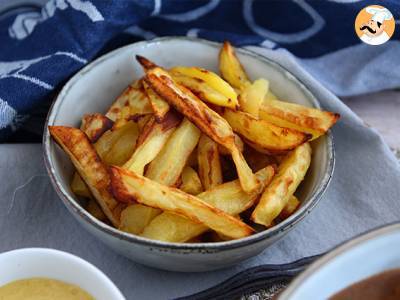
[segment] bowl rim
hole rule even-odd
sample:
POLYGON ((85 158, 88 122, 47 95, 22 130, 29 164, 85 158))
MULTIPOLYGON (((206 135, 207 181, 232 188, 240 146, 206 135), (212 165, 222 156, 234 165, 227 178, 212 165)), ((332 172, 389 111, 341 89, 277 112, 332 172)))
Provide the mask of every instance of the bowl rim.
MULTIPOLYGON (((123 295, 119 289, 111 279, 102 271, 97 267, 91 263, 84 259, 78 256, 68 252, 51 248, 35 247, 30 247, 26 248, 20 248, 0 253, 0 257, 2 258, 10 256, 23 256, 27 254, 30 254, 34 256, 39 254, 43 254, 47 256, 52 256, 56 260, 65 259, 76 262, 81 268, 87 269, 90 273, 93 280, 106 286, 107 290, 109 290, 116 298, 121 300, 126 299, 123 295)), ((54 279, 52 276, 47 276, 45 278, 54 279)), ((19 279, 27 279, 23 277, 19 279)), ((60 280, 63 281, 63 279, 60 280)))
MULTIPOLYGON (((209 251, 214 252, 229 249, 234 249, 264 240, 289 230, 299 222, 312 211, 324 194, 332 178, 335 164, 335 155, 333 137, 330 129, 325 135, 327 146, 327 168, 320 185, 310 197, 309 201, 292 215, 277 225, 262 231, 241 239, 210 243, 176 243, 154 240, 124 232, 102 222, 91 215, 72 198, 58 182, 58 178, 52 163, 50 152, 51 138, 48 129, 48 127, 53 120, 64 97, 75 82, 97 65, 127 49, 134 46, 143 46, 153 44, 158 44, 164 42, 184 42, 188 41, 205 45, 220 49, 222 44, 220 43, 198 38, 178 36, 168 36, 133 43, 116 49, 98 58, 91 62, 79 71, 67 81, 53 102, 46 118, 43 137, 44 159, 46 169, 54 188, 66 207, 78 214, 85 222, 99 230, 116 238, 142 245, 156 248, 191 251, 196 250, 209 251)), ((267 57, 261 55, 251 50, 238 47, 236 52, 246 56, 250 56, 272 66, 282 73, 297 85, 301 89, 316 108, 320 108, 320 103, 302 81, 295 76, 283 66, 267 57)))
POLYGON ((318 259, 314 262, 304 271, 292 281, 289 285, 282 293, 279 298, 283 300, 291 298, 311 276, 319 272, 321 268, 322 268, 333 262, 336 258, 347 253, 349 251, 358 247, 362 247, 362 245, 370 241, 381 237, 387 235, 400 231, 400 222, 393 222, 395 223, 386 224, 372 229, 362 233, 355 237, 340 244, 318 259))

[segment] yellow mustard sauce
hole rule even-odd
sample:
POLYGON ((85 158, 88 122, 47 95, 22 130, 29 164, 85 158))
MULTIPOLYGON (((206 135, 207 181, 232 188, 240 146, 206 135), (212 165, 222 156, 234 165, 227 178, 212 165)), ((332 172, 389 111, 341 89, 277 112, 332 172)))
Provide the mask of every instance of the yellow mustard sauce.
POLYGON ((0 300, 76 300, 94 300, 94 298, 88 293, 79 287, 75 285, 56 280, 45 278, 29 278, 31 279, 26 279, 14 281, 0 287, 0 300))

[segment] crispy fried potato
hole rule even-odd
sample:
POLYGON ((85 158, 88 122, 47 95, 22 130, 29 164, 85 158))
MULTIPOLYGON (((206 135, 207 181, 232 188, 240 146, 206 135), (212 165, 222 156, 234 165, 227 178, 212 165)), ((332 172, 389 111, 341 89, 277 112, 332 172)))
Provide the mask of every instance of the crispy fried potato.
POLYGON ((318 109, 306 107, 301 105, 282 101, 269 99, 264 101, 260 108, 259 114, 262 119, 281 127, 291 128, 299 131, 308 133, 312 135, 314 139, 326 133, 337 121, 340 117, 339 114, 326 111, 322 111, 318 109))
POLYGON ((119 227, 119 218, 118 203, 110 193, 109 190, 110 177, 106 166, 101 160, 86 135, 80 130, 75 128, 60 126, 49 126, 50 133, 55 140, 69 156, 79 174, 85 182, 105 214, 115 227, 119 227))
POLYGON ((150 207, 140 204, 131 204, 121 212, 120 225, 119 229, 123 231, 138 235, 143 232, 143 230, 151 221, 153 219, 163 211, 150 207))
MULTIPOLYGON (((173 242, 185 242, 207 231, 208 227, 202 224, 197 223, 184 217, 168 212, 164 212, 153 220, 143 231, 142 236, 152 239, 173 242)), ((248 194, 242 190, 239 179, 231 182, 225 183, 202 193, 197 196, 200 199, 230 215, 237 215, 249 208, 254 204, 258 197, 258 193, 248 194)), ((274 176, 275 172, 274 167, 268 166, 255 174, 261 183, 262 187, 267 186, 274 176)))
POLYGON ((190 155, 192 153, 198 142, 201 134, 199 129, 186 118, 182 122, 172 134, 162 149, 153 161, 150 163, 146 172, 146 177, 156 181, 157 182, 169 186, 176 186, 183 170, 190 155))
POLYGON ((183 67, 179 66, 171 69, 171 73, 177 73, 194 78, 200 79, 213 89, 225 96, 229 100, 221 102, 230 105, 227 107, 235 108, 239 108, 239 105, 236 92, 229 84, 216 74, 208 70, 202 68, 196 67, 183 67))
POLYGON ((114 121, 121 119, 128 120, 135 120, 140 117, 144 115, 153 113, 151 106, 144 91, 141 80, 135 82, 126 88, 123 93, 119 96, 111 106, 107 112, 105 116, 114 121))
POLYGON ((208 137, 202 133, 198 146, 198 169, 200 178, 205 191, 216 186, 220 185, 223 181, 220 159, 219 155, 218 146, 215 142, 208 137))
POLYGON ((277 175, 263 193, 258 204, 253 212, 251 217, 254 222, 266 226, 270 226, 275 218, 280 214, 303 179, 310 165, 311 159, 311 153, 312 151, 309 143, 305 143, 294 150, 287 155, 279 167, 277 175))
POLYGON ((247 192, 252 192, 259 188, 258 181, 247 164, 242 154, 236 146, 233 132, 230 126, 222 117, 212 110, 187 89, 175 83, 169 74, 164 70, 160 68, 154 68, 147 71, 145 79, 153 89, 167 101, 183 114, 199 128, 204 133, 216 142, 229 150, 235 163, 242 187, 247 192))
POLYGON ((83 118, 82 117, 82 121, 80 129, 84 132, 85 132, 89 139, 91 143, 95 143, 105 132, 113 127, 114 122, 105 116, 102 115, 98 113, 94 113, 96 114, 85 114, 83 118))
POLYGON ((242 91, 239 96, 239 101, 241 110, 250 114, 254 117, 258 119, 259 117, 259 110, 269 89, 269 82, 264 79, 258 79, 251 84, 247 85, 242 91))
POLYGON ((88 188, 87 186, 77 172, 75 172, 71 183, 71 189, 73 193, 79 196, 85 197, 87 198, 91 197, 91 193, 88 188))
POLYGON ((155 63, 140 55, 136 55, 136 59, 141 65, 144 69, 145 70, 147 70, 153 68, 158 67, 155 63))
MULTIPOLYGON (((244 148, 244 144, 240 137, 236 134, 234 134, 234 141, 236 146, 240 152, 243 152, 244 148)), ((224 147, 220 145, 218 146, 219 152, 222 156, 223 155, 227 156, 231 154, 230 153, 229 150, 224 147)))
POLYGON ((203 187, 200 179, 196 171, 192 168, 188 166, 187 166, 183 169, 181 177, 182 183, 179 188, 183 191, 187 193, 192 195, 196 195, 202 192, 203 191, 203 187))
POLYGON ((94 198, 90 198, 88 201, 86 208, 87 211, 94 217, 103 222, 107 220, 107 218, 106 216, 97 202, 94 198))
POLYGON ((169 110, 170 108, 168 102, 167 102, 161 98, 158 94, 153 91, 146 82, 142 82, 147 96, 151 106, 154 112, 155 117, 158 122, 162 122, 161 121, 169 110))
POLYGON ((291 150, 305 142, 312 137, 311 135, 291 129, 279 127, 264 120, 259 120, 247 113, 243 112, 226 109, 223 116, 229 123, 235 131, 241 135, 250 145, 254 145, 264 152, 273 154, 291 150))
POLYGON ((129 202, 134 200, 140 203, 172 212, 183 215, 195 222, 202 223, 214 230, 235 239, 247 236, 253 233, 253 229, 244 223, 216 208, 210 205, 196 197, 183 192, 177 189, 168 187, 144 177, 118 167, 111 167, 111 185, 113 193, 119 200, 129 202))
POLYGON ((136 148, 130 159, 124 164, 124 168, 142 175, 144 171, 144 167, 154 159, 163 147, 180 122, 180 117, 174 111, 170 111, 161 122, 158 123, 154 117, 147 122, 138 139, 136 148))
POLYGON ((187 76, 175 71, 170 74, 177 83, 186 87, 199 97, 202 100, 216 105, 230 108, 234 109, 237 108, 237 104, 225 95, 216 90, 209 85, 203 80, 198 78, 187 76))
POLYGON ((219 68, 223 78, 231 85, 235 88, 241 90, 247 86, 250 82, 246 73, 243 67, 237 57, 235 53, 234 49, 228 41, 225 41, 220 51, 219 56, 219 68))
POLYGON ((298 208, 300 206, 300 202, 296 196, 292 195, 289 199, 287 203, 280 214, 279 213, 279 218, 284 220, 285 219, 292 215, 298 208))

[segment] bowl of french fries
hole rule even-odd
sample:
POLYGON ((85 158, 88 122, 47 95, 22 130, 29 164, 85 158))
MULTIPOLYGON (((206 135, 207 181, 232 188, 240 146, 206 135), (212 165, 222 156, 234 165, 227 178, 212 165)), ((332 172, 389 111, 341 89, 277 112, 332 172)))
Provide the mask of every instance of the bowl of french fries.
POLYGON ((140 263, 157 268, 176 271, 205 271, 226 267, 257 255, 283 236, 310 212, 320 199, 328 185, 334 169, 334 151, 332 137, 329 130, 339 118, 338 114, 322 110, 317 100, 307 88, 287 70, 272 60, 245 49, 236 49, 228 42, 221 44, 190 38, 168 37, 133 44, 114 51, 92 62, 69 80, 57 97, 49 113, 44 134, 44 153, 46 166, 54 188, 70 212, 87 230, 114 250, 140 263))

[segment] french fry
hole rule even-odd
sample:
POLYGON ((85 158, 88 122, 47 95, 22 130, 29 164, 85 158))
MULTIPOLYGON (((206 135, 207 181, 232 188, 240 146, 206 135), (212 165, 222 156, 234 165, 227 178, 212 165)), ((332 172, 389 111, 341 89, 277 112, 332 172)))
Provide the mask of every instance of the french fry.
POLYGON ((80 129, 84 132, 85 132, 89 139, 91 143, 95 143, 106 131, 112 128, 114 122, 105 116, 102 115, 98 113, 94 113, 96 114, 85 114, 83 118, 82 117, 82 121, 80 129))
POLYGON ((147 96, 150 102, 150 104, 153 110, 157 121, 160 122, 164 117, 169 110, 170 109, 169 104, 165 101, 156 93, 149 86, 146 82, 142 82, 147 96))
POLYGON ((235 88, 241 90, 245 88, 250 82, 246 73, 243 67, 237 57, 235 53, 234 49, 229 42, 225 41, 220 51, 219 56, 219 68, 223 78, 230 84, 235 88))
MULTIPOLYGON (((185 242, 207 231, 208 227, 202 224, 197 223, 184 217, 169 212, 165 212, 154 218, 150 224, 143 231, 142 236, 152 239, 171 242, 185 242)), ((231 215, 237 215, 249 208, 254 204, 258 197, 258 193, 248 194, 242 190, 239 180, 235 180, 230 182, 222 184, 214 188, 197 195, 199 199, 231 215)), ((256 175, 263 188, 269 184, 275 173, 274 167, 269 166, 259 171, 256 175)))
POLYGON ((239 105, 236 92, 229 84, 216 74, 208 70, 197 67, 186 67, 178 66, 171 69, 171 72, 176 74, 176 73, 201 80, 218 92, 226 97, 229 101, 224 101, 221 103, 229 104, 229 107, 234 108, 239 108, 239 105))
POLYGON ((292 215, 298 208, 300 206, 300 202, 296 196, 292 195, 289 199, 287 203, 280 214, 279 213, 279 218, 281 219, 285 219, 292 215))
POLYGON ((147 122, 138 139, 136 148, 130 159, 124 164, 124 168, 139 174, 143 174, 145 166, 153 160, 161 150, 180 122, 180 117, 174 112, 171 110, 159 124, 154 117, 147 122))
POLYGON ((105 220, 106 222, 107 218, 106 216, 97 202, 94 198, 89 198, 86 208, 87 211, 93 216, 99 220, 104 222, 105 220))
POLYGON ((200 179, 196 171, 192 168, 188 166, 186 166, 183 170, 181 175, 182 183, 179 188, 183 191, 187 193, 192 195, 196 195, 202 192, 203 191, 203 187, 200 179))
POLYGON ((219 185, 223 182, 221 166, 218 148, 218 144, 203 134, 199 140, 198 149, 198 169, 201 182, 205 190, 212 188, 219 185))
MULTIPOLYGON (((238 148, 240 152, 243 152, 244 148, 244 144, 240 137, 236 134, 234 134, 235 144, 237 148, 238 148)), ((220 145, 219 146, 219 153, 226 156, 230 155, 230 154, 229 150, 224 147, 220 145)))
POLYGON ((87 198, 91 197, 91 194, 88 188, 82 179, 77 172, 75 172, 71 183, 71 189, 73 193, 79 196, 85 197, 87 198))
POLYGON ((198 78, 187 76, 175 71, 170 73, 172 77, 177 83, 186 87, 199 97, 202 100, 216 105, 230 108, 234 109, 237 108, 237 103, 229 98, 225 95, 216 90, 209 85, 203 80, 198 78))
POLYGON ((134 120, 142 116, 147 114, 151 114, 153 111, 148 100, 143 88, 141 80, 139 80, 128 86, 123 92, 115 101, 111 106, 107 112, 105 116, 114 121, 121 119, 128 120, 134 120))
POLYGON ((289 128, 312 134, 313 138, 311 139, 315 139, 324 134, 335 124, 340 117, 339 114, 326 111, 322 111, 318 109, 306 107, 301 105, 282 101, 269 99, 264 101, 260 108, 259 114, 261 119, 265 120, 278 126, 289 128))
POLYGON ((303 179, 310 165, 311 159, 311 153, 312 151, 309 143, 305 143, 294 150, 287 155, 279 167, 277 176, 275 176, 270 185, 266 187, 262 195, 258 204, 252 214, 251 218, 254 222, 268 227, 272 225, 274 219, 280 214, 303 179))
POLYGON ((223 116, 229 123, 232 126, 233 130, 240 134, 250 145, 258 146, 257 150, 261 150, 261 152, 271 153, 271 154, 284 152, 293 149, 310 139, 311 135, 293 129, 283 128, 275 125, 264 120, 259 120, 247 113, 238 111, 233 111, 226 108, 223 116))
POLYGON ((166 71, 160 68, 154 68, 147 71, 145 79, 153 89, 167 101, 183 114, 199 128, 204 133, 216 142, 229 150, 235 163, 240 181, 243 188, 246 192, 252 192, 259 188, 258 181, 247 164, 242 154, 236 146, 233 131, 227 122, 219 115, 208 107, 192 93, 182 86, 177 85, 166 71))
POLYGON ((169 186, 176 186, 183 170, 190 155, 192 153, 198 142, 201 134, 199 129, 186 118, 182 122, 172 134, 162 149, 153 161, 150 163, 146 172, 146 177, 151 179, 159 183, 169 186))
POLYGON ((110 193, 109 190, 110 177, 107 168, 101 160, 86 135, 81 130, 74 128, 62 126, 49 126, 50 133, 55 140, 66 153, 67 153, 79 174, 85 182, 105 214, 115 227, 119 227, 119 212, 120 214, 118 203, 110 193))
POLYGON ((243 88, 242 92, 240 93, 239 100, 241 110, 250 114, 254 117, 258 119, 259 117, 259 110, 269 89, 269 82, 264 79, 259 79, 243 88))
POLYGON ((152 219, 161 213, 161 211, 141 204, 131 204, 121 212, 120 224, 119 229, 123 231, 138 235, 142 232, 145 227, 150 223, 152 219))
POLYGON ((168 187, 144 177, 118 167, 111 167, 111 185, 113 193, 120 201, 131 202, 132 200, 150 206, 183 215, 193 221, 201 223, 216 231, 235 239, 247 236, 253 233, 253 229, 244 223, 216 208, 210 205, 196 197, 183 192, 177 189, 168 187))

